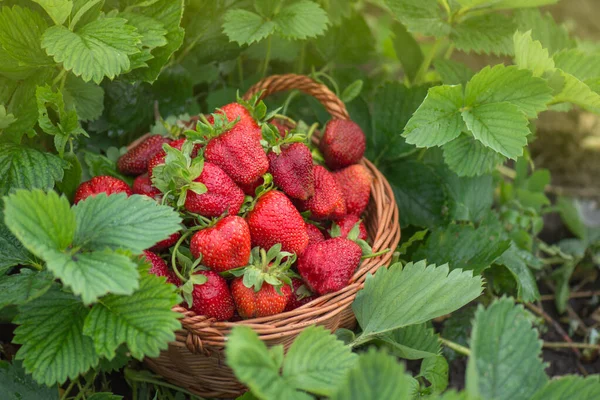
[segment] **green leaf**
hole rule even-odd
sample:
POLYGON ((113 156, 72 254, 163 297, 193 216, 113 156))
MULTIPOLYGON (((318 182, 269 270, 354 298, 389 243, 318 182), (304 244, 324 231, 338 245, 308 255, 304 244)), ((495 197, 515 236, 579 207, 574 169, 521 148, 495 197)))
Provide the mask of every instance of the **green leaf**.
POLYGON ((516 28, 514 21, 510 17, 496 13, 473 16, 460 23, 455 27, 450 36, 457 49, 467 52, 473 52, 480 54, 511 55, 513 50, 512 36, 516 28))
POLYGON ((434 357, 440 353, 440 349, 439 336, 425 323, 420 324, 411 325, 388 332, 378 336, 376 342, 381 345, 385 345, 391 353, 400 358, 412 360, 434 357))
POLYGON ((444 160, 449 167, 459 176, 471 177, 486 174, 491 172, 506 159, 504 156, 496 152, 471 136, 472 135, 462 134, 456 139, 446 144, 442 147, 444 160))
POLYGON ((491 8, 500 10, 503 9, 526 8, 540 7, 541 6, 557 3, 560 0, 500 0, 494 2, 491 6, 491 8))
POLYGON ((118 16, 127 20, 127 24, 135 27, 140 35, 142 35, 141 40, 141 46, 148 49, 165 46, 168 42, 165 36, 168 32, 160 21, 142 14, 135 13, 127 11, 125 11, 118 14, 118 16))
POLYGON ((575 104, 585 109, 595 112, 600 111, 600 95, 592 90, 589 86, 572 75, 559 70, 558 69, 553 79, 560 79, 563 83, 560 91, 554 98, 554 103, 566 102, 575 104))
POLYGON ((62 63, 65 69, 72 72, 87 82, 91 80, 99 84, 105 76, 111 79, 130 68, 130 61, 128 56, 140 52, 137 46, 140 42, 141 36, 136 32, 136 28, 127 24, 125 19, 109 17, 93 21, 79 28, 73 32, 62 26, 53 26, 45 31, 42 38, 42 46, 48 54, 52 56, 57 63, 62 63))
POLYGON ((100 302, 94 305, 85 321, 84 333, 92 338, 97 353, 109 359, 115 358, 115 352, 122 343, 126 343, 131 355, 140 360, 145 356, 158 357, 160 350, 166 349, 169 343, 175 339, 174 330, 180 329, 179 314, 170 309, 180 301, 172 285, 167 285, 164 277, 158 277, 143 271, 139 289, 129 296, 121 296, 110 294, 102 298, 100 302))
POLYGON ((256 11, 260 14, 265 17, 271 17, 277 8, 281 6, 282 0, 254 0, 253 4, 256 11))
POLYGON ((81 181, 82 175, 82 168, 79 160, 76 154, 72 153, 67 153, 64 157, 65 161, 69 162, 70 166, 66 169, 63 180, 57 184, 57 188, 64 194, 67 196, 70 201, 73 201, 75 193, 81 181))
POLYGON ((554 54, 553 59, 555 63, 556 67, 567 73, 572 75, 581 81, 600 77, 600 70, 599 66, 600 60, 600 54, 591 54, 575 49, 564 50, 554 54))
POLYGON ((521 10, 515 13, 514 17, 519 31, 524 32, 531 30, 533 39, 541 42, 543 48, 549 49, 549 54, 551 55, 558 51, 565 49, 573 48, 577 46, 576 42, 569 37, 569 33, 565 25, 557 25, 549 11, 542 14, 541 10, 533 9, 531 10, 521 10))
POLYGON ((330 396, 335 390, 338 383, 355 363, 357 356, 352 352, 350 347, 346 346, 333 335, 322 327, 312 326, 303 331, 295 340, 289 349, 283 365, 283 377, 288 384, 298 389, 324 396, 330 396))
POLYGON ((358 79, 353 82, 345 88, 340 97, 342 101, 346 103, 350 102, 360 95, 363 85, 364 82, 362 80, 358 79))
POLYGON ((538 334, 526 317, 522 306, 516 306, 511 298, 503 298, 495 301, 486 310, 480 305, 475 315, 471 340, 471 355, 469 359, 467 368, 466 385, 467 392, 474 397, 517 400, 528 400, 548 381, 541 358, 542 341, 538 339, 538 334))
POLYGON ((30 375, 26 374, 20 362, 14 360, 12 364, 5 361, 0 361, 0 386, 3 391, 3 400, 58 400, 59 398, 57 389, 54 387, 45 387, 40 385, 33 380, 30 375))
POLYGON ((425 237, 428 232, 428 229, 424 229, 416 232, 407 240, 402 240, 400 245, 396 251, 399 255, 403 255, 407 254, 408 250, 412 245, 416 243, 420 243, 425 237))
POLYGON ((90 177, 105 175, 112 176, 124 180, 127 178, 120 174, 117 170, 116 162, 110 159, 103 155, 86 151, 84 154, 84 161, 88 169, 90 177))
POLYGON ((585 378, 578 376, 571 376, 567 375, 550 381, 533 396, 530 400, 557 400, 566 399, 589 400, 593 400, 600 397, 600 382, 597 375, 592 375, 585 378))
POLYGON ((279 13, 275 16, 273 20, 279 32, 284 36, 301 40, 322 35, 325 31, 329 22, 327 15, 323 9, 315 2, 307 0, 301 0, 284 6, 279 13))
POLYGON ((33 257, 25 248, 21 242, 13 235, 4 223, 4 219, 3 202, 0 201, 2 207, 0 210, 0 276, 4 274, 9 268, 18 265, 32 265, 33 261, 32 262, 33 257))
POLYGON ((540 77, 547 71, 551 71, 555 69, 555 65, 554 61, 549 55, 548 50, 544 48, 540 42, 532 39, 531 32, 530 30, 525 33, 518 31, 513 35, 513 41, 515 49, 514 53, 515 53, 514 59, 517 66, 522 69, 528 69, 532 71, 534 77, 540 77))
MULTIPOLYGON (((471 328, 471 324, 476 308, 475 306, 467 306, 453 313, 449 318, 445 320, 441 334, 442 337, 463 346, 467 346, 471 328)), ((443 347, 442 352, 449 361, 452 361, 464 356, 447 347, 443 347)))
MULTIPOLYGON (((17 6, 9 7, 5 6, 0 9, 0 45, 8 55, 18 62, 18 66, 31 67, 38 67, 51 65, 52 61, 41 48, 40 39, 43 33, 47 29, 47 24, 41 16, 31 9, 17 6)), ((0 64, 5 63, 1 59, 0 64)))
POLYGON ((464 121, 474 137, 486 146, 507 157, 512 159, 516 159, 523 154, 523 148, 527 143, 527 135, 530 133, 527 119, 518 107, 510 103, 503 102, 479 105, 469 110, 461 112, 464 121))
POLYGON ((475 73, 467 66, 461 63, 455 61, 442 59, 434 60, 434 67, 440 76, 443 83, 447 85, 456 85, 465 84, 472 78, 475 73))
POLYGON ((450 33, 451 27, 442 16, 437 0, 385 0, 386 5, 391 9, 392 15, 405 25, 410 32, 417 32, 429 36, 441 37, 450 33))
POLYGON ((117 395, 107 392, 96 392, 86 399, 91 400, 122 400, 124 396, 117 395))
POLYGON ((576 205, 573 200, 565 197, 559 197, 556 204, 557 207, 562 220, 569 230, 579 238, 583 240, 587 240, 587 230, 580 213, 576 205))
POLYGON ((481 220, 488 213, 492 206, 494 198, 494 183, 491 175, 487 175, 478 177, 460 177, 448 170, 443 177, 451 199, 452 199, 450 210, 451 218, 455 220, 477 222, 481 220))
POLYGON ((11 124, 16 121, 16 119, 12 113, 7 113, 6 109, 4 105, 0 105, 0 132, 11 124))
POLYGON ((530 71, 519 69, 515 66, 505 66, 500 64, 493 67, 486 67, 476 74, 468 83, 465 90, 465 103, 469 106, 486 105, 492 103, 499 103, 506 102, 516 106, 530 118, 534 118, 538 112, 548 109, 546 105, 552 100, 552 90, 544 79, 534 77, 530 71))
MULTIPOLYGON (((312 396, 296 390, 278 374, 281 367, 281 361, 272 356, 265 344, 251 328, 243 326, 235 326, 229 335, 225 351, 227 364, 234 371, 236 378, 246 385, 257 398, 266 399, 311 400, 312 396)), ((279 345, 270 349, 283 352, 283 347, 279 345)))
POLYGON ((104 91, 101 87, 89 82, 85 82, 76 76, 69 74, 66 80, 64 89, 62 90, 65 103, 68 108, 74 108, 77 113, 78 119, 82 121, 91 121, 95 120, 101 116, 104 109, 104 91))
POLYGON ((448 387, 449 379, 449 368, 448 363, 444 357, 439 355, 426 358, 422 361, 419 376, 423 377, 431 383, 430 389, 432 393, 442 393, 448 387))
POLYGON ((496 263, 505 266, 512 274, 517 284, 519 301, 528 302, 533 302, 539 299, 540 295, 535 277, 532 272, 528 267, 525 260, 519 255, 519 250, 513 242, 509 249, 502 254, 495 262, 496 263))
POLYGON ((36 272, 26 268, 22 268, 19 274, 0 276, 0 309, 9 305, 20 305, 25 304, 41 296, 49 290, 53 282, 52 274, 47 271, 36 272))
POLYGON ((13 322, 20 325, 15 331, 14 343, 22 344, 16 355, 17 359, 24 360, 23 364, 27 372, 31 374, 36 381, 48 385, 63 384, 67 378, 73 379, 97 364, 99 359, 94 350, 92 339, 82 334, 83 323, 90 310, 82 304, 78 298, 55 287, 50 290, 44 295, 20 307, 19 313, 13 322))
POLYGON ((71 18, 69 24, 69 29, 72 30, 76 29, 78 25, 84 25, 98 18, 102 9, 104 5, 104 0, 73 0, 73 8, 71 14, 71 18))
POLYGON ((488 267, 510 247, 510 241, 501 239, 501 232, 496 232, 493 227, 485 225, 475 228, 469 224, 451 224, 433 231, 425 244, 421 245, 413 257, 417 259, 427 259, 428 262, 436 264, 448 263, 451 269, 472 270, 474 274, 479 274, 488 267))
POLYGON ((427 147, 440 146, 458 137, 465 126, 460 114, 460 110, 463 105, 463 89, 461 85, 452 86, 442 85, 429 89, 427 96, 423 102, 406 125, 403 135, 406 139, 407 143, 416 145, 418 147, 427 147))
POLYGON ((394 22, 391 28, 394 36, 393 43, 396 54, 403 67, 404 72, 408 77, 411 82, 415 79, 419 68, 424 60, 424 56, 420 46, 412 34, 410 34, 404 25, 398 22, 394 22))
POLYGON ((412 398, 413 382, 413 378, 405 372, 404 366, 398 362, 394 357, 389 355, 384 352, 371 349, 369 351, 360 355, 355 366, 347 375, 345 381, 342 382, 338 390, 331 398, 333 400, 350 400, 381 399, 408 400, 412 398))
POLYGON ((471 272, 457 269, 450 271, 447 264, 437 267, 433 265, 428 266, 424 260, 417 263, 409 263, 402 269, 402 264, 395 264, 387 268, 379 269, 374 276, 368 276, 364 288, 357 295, 352 307, 363 332, 357 341, 406 326, 425 322, 458 309, 479 296, 482 290, 482 279, 478 276, 472 276, 471 272))
POLYGON ((116 249, 126 249, 138 254, 181 229, 181 220, 177 212, 168 206, 158 204, 147 196, 135 195, 128 197, 124 194, 115 194, 110 196, 100 194, 79 202, 73 209, 77 223, 77 231, 75 235, 75 244, 89 250, 101 250, 105 248, 116 249))
POLYGON ((70 14, 73 6, 73 1, 67 0, 31 0, 40 5, 48 14, 52 19, 56 25, 62 25, 70 14))
POLYGON ((231 42, 237 42, 240 46, 246 44, 251 44, 254 42, 258 42, 274 33, 277 26, 273 21, 264 19, 259 15, 250 11, 239 9, 228 10, 224 17, 223 30, 231 42))

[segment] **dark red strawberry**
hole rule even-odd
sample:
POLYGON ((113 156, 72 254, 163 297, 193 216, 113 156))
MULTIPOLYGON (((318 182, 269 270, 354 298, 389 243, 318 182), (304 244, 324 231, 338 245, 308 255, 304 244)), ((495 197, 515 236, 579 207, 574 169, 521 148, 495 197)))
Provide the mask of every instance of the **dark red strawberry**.
POLYGON ((118 169, 123 173, 129 175, 138 175, 147 171, 148 167, 148 163, 151 158, 162 149, 162 145, 171 141, 167 138, 160 135, 152 135, 147 138, 137 145, 129 150, 124 155, 120 157, 117 163, 118 169))
POLYGON ((110 195, 123 192, 127 194, 128 196, 134 193, 127 183, 111 176, 96 176, 90 180, 80 184, 75 193, 74 202, 76 204, 80 201, 88 197, 103 193, 110 195))
POLYGON ((333 173, 339 188, 341 189, 345 200, 347 213, 359 216, 363 213, 369 203, 372 177, 366 167, 360 164, 355 164, 341 170, 333 173))
POLYGON ((237 185, 241 188, 245 195, 252 196, 253 198, 256 194, 256 189, 261 185, 265 182, 264 181, 263 177, 261 177, 254 182, 250 184, 239 184, 237 185))
MULTIPOLYGON (((152 175, 152 170, 158 165, 165 164, 166 155, 165 151, 161 148, 161 150, 154 155, 148 162, 148 175, 151 179, 152 175)), ((183 145, 187 139, 182 138, 173 141, 169 143, 169 146, 178 150, 182 150, 183 145)), ((197 157, 199 152, 202 147, 200 144, 195 144, 192 151, 190 155, 193 158, 197 157)))
POLYGON ((145 250, 142 255, 151 265, 151 267, 148 272, 154 275, 167 278, 167 282, 175 285, 180 287, 181 282, 177 276, 170 270, 165 262, 161 257, 154 253, 150 251, 145 250))
POLYGON ((359 162, 363 156, 366 148, 366 139, 362 130, 357 124, 352 121, 335 119, 328 122, 324 134, 320 141, 320 149, 324 157, 327 166, 333 170, 342 168, 359 162))
POLYGON ((135 178, 133 185, 133 193, 147 196, 156 199, 160 198, 163 194, 158 189, 153 186, 149 176, 145 173, 135 178))
POLYGON ((321 295, 338 291, 348 285, 350 279, 359 265, 361 260, 362 251, 360 246, 351 240, 338 237, 309 245, 303 253, 298 258, 297 268, 304 281, 311 289, 314 292, 321 295))
POLYGON ((288 146, 284 146, 279 154, 272 151, 268 154, 270 164, 269 171, 273 177, 273 181, 284 193, 290 197, 302 200, 306 200, 315 194, 313 171, 313 161, 310 149, 304 143, 294 143, 288 146))
POLYGON ((313 294, 310 290, 301 279, 296 278, 292 278, 292 294, 284 310, 285 311, 291 311, 319 297, 313 294))
POLYGON ((312 224, 308 223, 306 223, 306 229, 309 239, 308 245, 322 241, 326 240, 325 239, 323 232, 316 226, 312 224))
POLYGON ((291 252, 299 254, 305 249, 308 243, 308 236, 303 218, 288 198, 282 192, 276 191, 270 191, 259 198, 255 206, 248 214, 246 218, 250 231, 253 246, 258 246, 264 248, 270 248, 279 242, 282 246, 283 251, 291 252))
POLYGON ((218 272, 222 272, 234 268, 245 266, 249 263, 251 248, 250 234, 248 226, 245 220, 238 216, 228 216, 217 222, 218 223, 212 227, 201 230, 195 233, 191 240, 190 248, 192 255, 196 258, 202 257, 201 264, 206 266, 218 272))
POLYGON ((218 217, 225 213, 232 215, 236 215, 239 211, 245 197, 243 192, 220 167, 205 161, 203 169, 199 177, 194 181, 202 183, 206 186, 207 192, 202 194, 198 194, 191 190, 187 192, 185 203, 185 208, 189 211, 207 217, 218 217))
POLYGON ((358 227, 359 230, 357 239, 367 240, 367 231, 365 226, 358 216, 349 214, 343 217, 335 222, 340 229, 339 236, 343 238, 347 238, 350 231, 354 228, 356 224, 359 224, 358 227))
POLYGON ((258 318, 277 314, 283 312, 291 296, 292 291, 290 287, 286 285, 282 286, 280 290, 281 294, 277 292, 274 286, 264 282, 261 289, 257 291, 244 285, 242 276, 233 280, 231 286, 232 295, 238 312, 241 317, 245 319, 252 318, 258 318))
POLYGON ((193 302, 192 309, 196 314, 205 316, 216 319, 218 321, 226 321, 233 317, 235 309, 235 305, 228 285, 226 280, 217 273, 213 271, 199 271, 195 274, 205 275, 207 279, 204 284, 194 284, 192 294, 193 302))
POLYGON ((157 243, 152 247, 151 246, 150 250, 156 252, 160 252, 169 248, 175 245, 180 238, 181 236, 181 232, 177 232, 173 234, 168 238, 157 243))
POLYGON ((311 218, 318 219, 335 219, 340 218, 347 213, 342 193, 335 180, 331 172, 319 165, 314 165, 313 170, 315 189, 314 195, 306 201, 299 202, 300 210, 311 210, 311 218))

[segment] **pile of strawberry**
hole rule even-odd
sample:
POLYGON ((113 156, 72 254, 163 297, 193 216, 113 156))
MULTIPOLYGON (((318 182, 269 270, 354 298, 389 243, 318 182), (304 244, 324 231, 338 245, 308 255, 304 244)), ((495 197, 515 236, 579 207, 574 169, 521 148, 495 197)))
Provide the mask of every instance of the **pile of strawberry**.
POLYGON ((120 173, 136 176, 133 186, 111 176, 98 176, 81 184, 76 193, 75 202, 102 192, 109 194, 122 192, 148 196, 179 211, 184 221, 181 231, 144 252, 151 265, 150 273, 167 278, 168 282, 178 286, 187 307, 199 314, 222 321, 269 316, 294 309, 322 295, 338 291, 346 286, 362 260, 372 254, 366 241, 367 233, 361 217, 369 201, 372 176, 360 162, 365 150, 365 137, 358 125, 350 121, 332 120, 327 124, 317 149, 310 139, 312 131, 297 129, 293 121, 267 113, 263 102, 237 100, 206 117, 200 116, 179 125, 180 129, 169 129, 174 136, 151 135, 118 159, 120 173))

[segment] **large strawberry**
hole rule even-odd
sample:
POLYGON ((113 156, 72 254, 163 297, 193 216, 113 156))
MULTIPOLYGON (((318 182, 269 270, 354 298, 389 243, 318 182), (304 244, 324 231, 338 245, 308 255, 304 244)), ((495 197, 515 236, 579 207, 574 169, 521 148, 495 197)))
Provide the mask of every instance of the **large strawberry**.
POLYGON ((151 267, 148 272, 154 275, 167 278, 167 282, 175 285, 180 287, 181 282, 177 276, 170 270, 165 262, 161 257, 154 253, 147 250, 143 252, 142 257, 146 259, 151 265, 151 267))
POLYGON ((335 224, 332 228, 331 237, 339 237, 348 238, 349 233, 355 228, 358 230, 356 239, 367 240, 367 231, 365 226, 358 216, 349 214, 333 223, 335 224))
POLYGON ((305 225, 306 225, 306 229, 309 239, 308 245, 309 244, 320 242, 325 240, 325 238, 323 232, 316 226, 312 224, 307 222, 305 225))
POLYGON ((238 216, 228 216, 217 222, 214 226, 199 231, 195 233, 191 240, 190 248, 192 255, 196 258, 202 257, 201 264, 206 266, 218 272, 222 272, 230 269, 244 266, 248 264, 251 250, 250 234, 248 226, 245 220, 238 216))
POLYGON ((306 247, 308 243, 308 236, 303 218, 288 198, 281 192, 273 190, 261 196, 257 201, 254 207, 248 214, 246 218, 250 231, 253 246, 259 246, 263 248, 270 248, 274 245, 280 243, 284 251, 300 254, 306 247))
POLYGON ((328 122, 324 134, 320 141, 320 149, 323 154, 327 166, 332 169, 339 169, 359 162, 363 156, 366 148, 366 139, 362 130, 357 124, 352 121, 335 119, 328 122))
POLYGON ((284 146, 278 155, 275 151, 269 152, 268 156, 270 164, 269 171, 273 177, 273 182, 286 194, 290 197, 302 200, 306 200, 315 194, 313 171, 313 162, 310 149, 304 143, 294 143, 288 146, 284 146))
POLYGON ((111 176, 95 176, 91 180, 81 183, 77 189, 74 198, 74 203, 76 204, 80 201, 88 197, 92 196, 92 197, 100 193, 105 193, 108 195, 124 192, 129 196, 133 194, 132 190, 127 183, 111 176))
POLYGON ((342 192, 338 186, 331 172, 319 165, 313 166, 313 172, 315 188, 314 196, 305 201, 298 202, 301 210, 310 210, 312 219, 336 219, 340 218, 346 214, 346 207, 342 192))
POLYGON ((162 149, 162 144, 170 142, 170 139, 160 135, 151 135, 136 146, 129 150, 124 155, 120 157, 117 163, 118 169, 123 173, 129 175, 138 175, 144 173, 148 168, 148 163, 151 158, 162 149))
POLYGON ((162 194, 158 189, 153 186, 149 176, 145 173, 136 177, 133 183, 133 193, 143 195, 150 197, 154 199, 158 199, 162 194))
POLYGON ((339 237, 309 245, 298 258, 297 268, 304 281, 308 284, 312 291, 322 295, 338 291, 348 285, 350 279, 359 265, 361 260, 362 251, 360 246, 351 240, 339 237))
POLYGON ((256 181, 251 183, 252 184, 239 184, 238 182, 238 187, 240 187, 246 196, 247 195, 253 197, 256 195, 256 190, 259 186, 263 185, 264 181, 263 177, 259 177, 256 181))
POLYGON ((184 207, 189 211, 207 217, 218 217, 225 213, 232 215, 236 215, 239 211, 244 201, 244 193, 231 179, 223 170, 214 164, 205 161, 201 174, 195 181, 204 184, 207 190, 205 193, 199 194, 193 191, 188 191, 186 198, 184 207))
POLYGON ((310 290, 302 280, 297 278, 292 278, 292 294, 284 310, 285 311, 291 311, 317 298, 318 296, 312 293, 310 290))
POLYGON ((363 213, 369 203, 372 177, 366 167, 360 164, 355 164, 333 173, 333 175, 339 187, 342 191, 346 205, 347 213, 359 216, 363 213))
MULTIPOLYGON (((247 108, 238 103, 231 103, 217 109, 214 113, 226 116, 228 121, 232 122, 239 118, 238 124, 246 127, 249 134, 253 137, 260 141, 262 138, 262 133, 260 127, 247 108)), ((208 116, 207 119, 212 124, 214 121, 212 116, 208 116)))
POLYGON ((181 237, 181 233, 180 232, 176 232, 170 236, 168 238, 158 242, 153 246, 150 249, 151 251, 158 252, 165 250, 175 245, 177 242, 181 237))
POLYGON ((235 305, 228 285, 226 280, 217 273, 213 271, 198 271, 195 275, 202 275, 206 277, 205 283, 199 284, 194 284, 193 287, 192 297, 193 301, 191 309, 197 314, 216 319, 218 321, 225 321, 233 317, 235 309, 235 305))

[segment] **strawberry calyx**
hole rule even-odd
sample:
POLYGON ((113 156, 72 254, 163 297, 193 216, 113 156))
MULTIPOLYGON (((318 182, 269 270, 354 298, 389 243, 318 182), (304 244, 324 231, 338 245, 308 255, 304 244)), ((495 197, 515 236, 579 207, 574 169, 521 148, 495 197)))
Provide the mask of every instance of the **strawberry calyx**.
MULTIPOLYGON (((362 219, 359 219, 353 226, 346 238, 354 242, 359 245, 362 251, 362 259, 371 258, 379 255, 384 254, 390 250, 388 249, 384 250, 383 252, 373 253, 371 245, 367 241, 358 238, 360 233, 360 224, 362 223, 362 219)), ((332 225, 328 232, 331 238, 342 237, 341 227, 334 221, 332 225)))
POLYGON ((261 127, 274 117, 282 108, 282 107, 277 108, 268 112, 267 107, 263 100, 261 100, 264 90, 254 95, 248 100, 243 99, 239 95, 239 91, 236 95, 236 102, 244 107, 248 111, 251 116, 261 127))
POLYGON ((240 120, 240 116, 230 122, 224 112, 211 114, 213 121, 212 123, 207 119, 205 115, 199 115, 199 121, 196 122, 195 130, 186 129, 183 133, 188 139, 194 143, 206 144, 211 139, 215 138, 228 131, 234 127, 240 120))
POLYGON ((181 137, 185 131, 189 129, 189 125, 193 122, 192 117, 188 114, 181 114, 176 116, 172 115, 164 119, 160 116, 156 119, 155 124, 151 127, 150 132, 154 134, 159 134, 163 136, 171 138, 176 139, 181 137))
POLYGON ((253 210, 259 198, 274 189, 273 176, 269 173, 265 173, 262 177, 264 182, 256 188, 254 197, 246 195, 244 201, 240 209, 240 214, 244 216, 250 211, 253 210))
POLYGON ((297 288, 295 292, 296 298, 298 301, 310 296, 312 296, 314 293, 310 290, 306 284, 303 284, 297 288))

